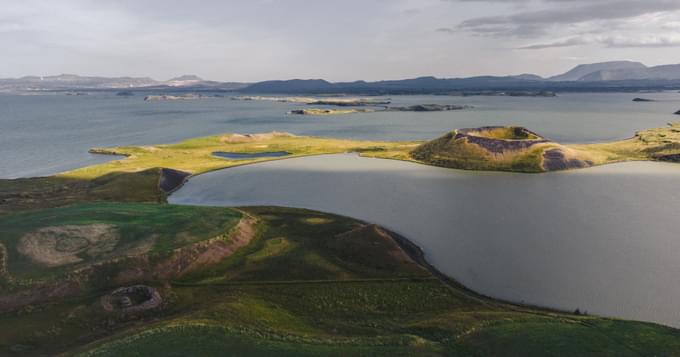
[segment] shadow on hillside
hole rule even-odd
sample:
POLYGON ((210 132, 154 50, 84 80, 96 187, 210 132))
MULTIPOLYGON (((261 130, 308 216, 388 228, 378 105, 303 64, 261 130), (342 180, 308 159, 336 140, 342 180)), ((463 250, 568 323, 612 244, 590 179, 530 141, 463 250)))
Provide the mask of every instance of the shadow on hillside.
POLYGON ((56 176, 0 180, 0 215, 19 211, 62 206, 78 202, 97 201, 142 202, 165 202, 165 195, 159 188, 159 181, 161 174, 161 169, 153 168, 138 172, 114 172, 91 180, 79 179, 56 176))

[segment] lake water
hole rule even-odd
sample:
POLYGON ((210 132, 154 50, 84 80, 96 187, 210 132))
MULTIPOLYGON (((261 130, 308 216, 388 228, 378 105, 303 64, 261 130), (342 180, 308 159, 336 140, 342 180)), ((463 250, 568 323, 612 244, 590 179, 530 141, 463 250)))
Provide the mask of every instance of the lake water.
POLYGON ((657 322, 680 327, 680 189, 680 165, 644 162, 618 164, 574 171, 538 174, 487 173, 444 169, 398 161, 362 158, 347 154, 291 159, 231 168, 194 177, 170 198, 170 203, 226 206, 275 205, 307 208, 345 215, 380 224, 410 239, 422 247, 429 261, 442 271, 474 290, 493 297, 568 310, 580 309, 596 314, 657 322))
POLYGON ((669 121, 680 118, 671 114, 680 108, 680 93, 667 92, 643 94, 562 94, 555 98, 503 97, 391 96, 394 106, 403 106, 417 104, 449 104, 472 105, 474 109, 449 112, 423 113, 397 112, 314 117, 285 115, 288 111, 305 107, 298 104, 251 101, 234 101, 224 98, 189 101, 144 102, 141 95, 128 98, 104 94, 84 96, 48 95, 22 96, 0 94, 0 178, 7 178, 46 175, 109 160, 108 156, 87 154, 89 148, 125 145, 144 145, 176 142, 186 138, 230 132, 246 133, 286 131, 299 135, 311 135, 358 139, 395 140, 431 139, 455 128, 488 125, 523 125, 549 138, 563 142, 587 142, 618 139, 631 136, 636 130, 664 125, 669 121), (637 96, 658 99, 658 102, 635 103, 631 100, 637 96))

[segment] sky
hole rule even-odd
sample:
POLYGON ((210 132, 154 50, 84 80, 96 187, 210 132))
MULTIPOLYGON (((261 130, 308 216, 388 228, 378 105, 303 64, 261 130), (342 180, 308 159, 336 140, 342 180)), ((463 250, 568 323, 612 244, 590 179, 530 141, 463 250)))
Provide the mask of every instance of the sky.
POLYGON ((68 73, 84 75, 150 77, 161 80, 184 74, 193 74, 211 80, 251 82, 270 79, 321 78, 333 81, 397 79, 431 75, 445 78, 533 73, 545 76, 561 73, 578 64, 615 60, 634 60, 650 65, 680 63, 680 0, 303 0, 120 0, 112 1, 90 0, 0 0, 0 78, 68 73))

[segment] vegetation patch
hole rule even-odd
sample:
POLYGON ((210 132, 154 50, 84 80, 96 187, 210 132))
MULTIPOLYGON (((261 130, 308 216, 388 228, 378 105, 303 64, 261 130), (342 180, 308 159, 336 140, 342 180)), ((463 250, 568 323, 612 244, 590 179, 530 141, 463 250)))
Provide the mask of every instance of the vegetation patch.
POLYGON ((222 208, 172 206, 168 205, 112 203, 89 203, 60 208, 42 210, 0 217, 0 241, 8 251, 7 270, 14 278, 43 278, 100 262, 150 253, 167 254, 175 249, 219 236, 229 232, 242 216, 238 211, 222 208))
POLYGON ((484 127, 472 129, 459 129, 457 132, 463 135, 468 135, 478 137, 501 140, 545 140, 544 138, 533 132, 523 127, 484 127))
POLYGON ((302 222, 303 222, 307 224, 317 225, 320 224, 326 224, 334 222, 332 220, 328 218, 318 217, 310 217, 302 220, 302 222))

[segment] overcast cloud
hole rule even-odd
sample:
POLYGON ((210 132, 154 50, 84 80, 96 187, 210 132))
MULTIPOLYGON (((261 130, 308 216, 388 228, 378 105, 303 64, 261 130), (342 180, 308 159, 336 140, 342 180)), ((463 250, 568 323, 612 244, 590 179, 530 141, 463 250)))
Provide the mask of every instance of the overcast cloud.
POLYGON ((680 0, 331 0, 323 1, 281 0, 205 1, 153 0, 123 0, 107 2, 93 0, 23 1, 0 0, 0 77, 70 73, 111 76, 148 76, 165 79, 186 73, 223 81, 249 81, 291 78, 324 78, 332 80, 385 79, 430 75, 453 77, 483 74, 515 74, 529 72, 546 75, 564 71, 579 63, 626 59, 640 61, 650 65, 680 62, 680 0))

